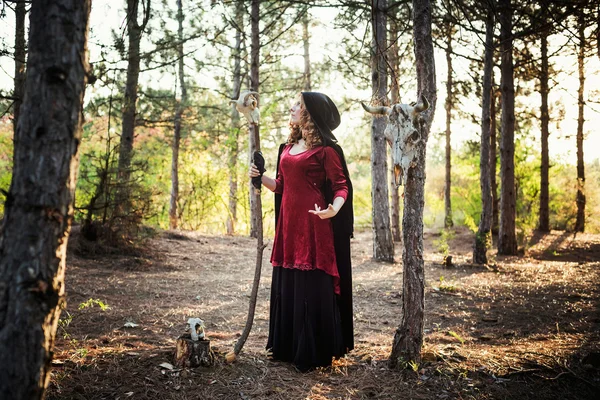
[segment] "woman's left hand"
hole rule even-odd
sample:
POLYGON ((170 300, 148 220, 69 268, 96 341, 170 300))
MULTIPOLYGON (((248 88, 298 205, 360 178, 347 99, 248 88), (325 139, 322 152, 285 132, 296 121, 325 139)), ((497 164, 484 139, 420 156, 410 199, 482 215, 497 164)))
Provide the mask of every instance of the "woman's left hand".
POLYGON ((321 208, 316 204, 315 203, 315 208, 313 211, 312 209, 308 211, 309 213, 314 214, 318 216, 322 219, 326 219, 334 217, 337 214, 338 210, 336 210, 332 204, 328 204, 330 205, 325 209, 321 210, 321 208))

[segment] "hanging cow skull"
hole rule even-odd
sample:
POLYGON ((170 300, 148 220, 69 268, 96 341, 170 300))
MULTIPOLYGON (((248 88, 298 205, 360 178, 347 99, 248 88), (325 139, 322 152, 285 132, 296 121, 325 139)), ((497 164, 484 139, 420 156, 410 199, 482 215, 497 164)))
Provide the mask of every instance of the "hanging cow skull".
POLYGON ((237 100, 231 100, 230 103, 235 105, 237 111, 243 114, 248 122, 249 123, 258 125, 260 116, 260 111, 258 107, 258 103, 257 98, 259 94, 257 92, 249 91, 242 92, 237 100))
POLYGON ((362 106, 367 112, 378 115, 388 115, 388 121, 385 131, 385 136, 392 149, 392 160, 394 167, 394 174, 395 184, 398 186, 406 182, 407 170, 412 167, 417 160, 417 145, 422 141, 421 132, 421 125, 423 121, 419 114, 429 108, 429 103, 425 97, 421 95, 421 102, 408 104, 396 104, 391 107, 383 106, 373 107, 367 106, 361 102, 362 106))

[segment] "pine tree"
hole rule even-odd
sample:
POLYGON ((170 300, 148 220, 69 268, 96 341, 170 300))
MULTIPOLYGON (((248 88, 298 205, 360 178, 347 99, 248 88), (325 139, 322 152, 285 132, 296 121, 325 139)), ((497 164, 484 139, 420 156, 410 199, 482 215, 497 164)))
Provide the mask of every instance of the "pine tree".
POLYGON ((3 323, 0 329, 0 397, 4 400, 42 399, 49 380, 54 340, 61 309, 65 301, 65 281, 66 248, 73 216, 73 204, 83 117, 82 106, 88 71, 87 52, 88 23, 91 6, 91 0, 40 0, 32 3, 30 18, 29 49, 24 96, 18 123, 19 140, 15 146, 15 164, 0 237, 0 319, 3 323))

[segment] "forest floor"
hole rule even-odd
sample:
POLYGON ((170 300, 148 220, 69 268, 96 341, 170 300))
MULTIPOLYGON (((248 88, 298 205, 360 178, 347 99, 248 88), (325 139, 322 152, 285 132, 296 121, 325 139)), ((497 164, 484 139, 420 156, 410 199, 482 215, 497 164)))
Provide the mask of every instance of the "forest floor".
MULTIPOLYGON (((400 320, 402 297, 401 245, 397 245, 397 262, 393 264, 372 261, 372 232, 358 232, 352 241, 356 348, 331 367, 300 374, 289 364, 270 361, 264 349, 268 332, 268 304, 271 270, 269 264, 270 246, 266 249, 254 327, 239 359, 231 365, 224 362, 224 355, 231 350, 245 323, 256 255, 256 241, 240 236, 209 236, 186 232, 164 232, 149 241, 143 250, 129 255, 93 254, 88 244, 86 254, 70 249, 66 278, 68 304, 59 323, 48 399, 384 399, 600 399, 600 235, 557 232, 532 237, 522 257, 494 257, 491 267, 470 265, 473 234, 460 228, 450 236, 428 231, 425 235, 425 312, 423 362, 401 371, 392 371, 386 366, 395 329, 400 320), (217 360, 213 368, 173 369, 163 363, 171 363, 177 337, 183 333, 188 317, 202 317, 217 360), (441 265, 446 245, 455 265, 449 268, 441 265)), ((78 248, 77 233, 70 241, 70 248, 78 248)))

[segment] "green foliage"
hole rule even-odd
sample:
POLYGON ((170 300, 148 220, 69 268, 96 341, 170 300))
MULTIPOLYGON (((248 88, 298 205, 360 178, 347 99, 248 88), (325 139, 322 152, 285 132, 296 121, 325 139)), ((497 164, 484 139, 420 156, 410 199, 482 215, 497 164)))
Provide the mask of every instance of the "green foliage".
MULTIPOLYGON (((105 311, 110 308, 110 306, 99 299, 93 299, 91 298, 86 301, 79 304, 78 309, 80 310, 88 308, 91 308, 96 305, 103 311, 105 311)), ((72 316, 71 319, 72 321, 72 316)), ((70 319, 69 322, 70 324, 70 319)))
POLYGON ((13 134, 12 123, 7 120, 5 121, 0 120, 0 199, 0 217, 4 212, 4 208, 5 196, 4 192, 8 192, 12 176, 13 150, 13 144, 12 140, 13 134))
POLYGON ((446 282, 444 276, 440 276, 439 280, 440 282, 438 288, 440 291, 447 292, 455 292, 458 290, 455 284, 446 282))
POLYGON ((439 239, 434 240, 434 246, 436 247, 437 251, 441 253, 445 256, 449 255, 449 248, 450 250, 449 242, 454 238, 455 234, 454 230, 448 229, 443 229, 440 231, 440 235, 439 239))
POLYGON ((420 365, 420 364, 413 360, 406 360, 404 357, 400 356, 397 360, 397 364, 400 369, 411 370, 414 372, 418 372, 420 365))
POLYGON ((59 319, 58 324, 58 329, 61 333, 64 340, 69 339, 70 335, 67 331, 67 329, 70 324, 73 320, 73 318, 72 314, 71 314, 65 310, 61 311, 66 314, 66 317, 62 318, 59 319))
MULTIPOLYGON (((539 218, 540 158, 534 140, 521 136, 515 140, 515 185, 517 197, 516 212, 516 221, 519 244, 523 245, 526 238, 537 225, 539 218)), ((477 145, 467 142, 454 152, 452 172, 452 206, 455 226, 465 226, 476 233, 481 211, 481 201, 479 177, 479 157, 477 145)), ((550 209, 550 224, 552 229, 563 230, 572 229, 576 218, 576 167, 552 159, 549 179, 550 209)), ((427 172, 424 224, 430 228, 439 229, 443 227, 444 209, 444 166, 442 157, 436 157, 435 152, 430 157, 427 172)), ((591 217, 600 212, 600 159, 586 166, 586 231, 593 233, 600 232, 600 222, 591 217)), ((501 168, 497 165, 498 176, 501 168)))
POLYGON ((461 344, 464 344, 465 340, 465 339, 460 336, 459 334, 454 331, 450 331, 446 332, 451 336, 458 340, 461 344))

